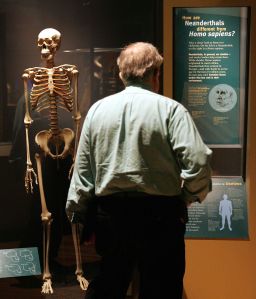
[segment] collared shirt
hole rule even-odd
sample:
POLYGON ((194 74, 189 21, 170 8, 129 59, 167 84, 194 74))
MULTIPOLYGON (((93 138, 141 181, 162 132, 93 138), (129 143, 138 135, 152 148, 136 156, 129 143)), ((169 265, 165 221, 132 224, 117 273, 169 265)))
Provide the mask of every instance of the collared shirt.
POLYGON ((81 134, 73 174, 69 191, 66 209, 69 219, 73 213, 83 213, 86 209, 87 201, 94 196, 103 196, 119 192, 132 191, 158 195, 174 196, 182 193, 186 200, 190 202, 196 199, 202 201, 211 189, 211 173, 209 162, 212 152, 203 142, 188 111, 178 102, 138 86, 128 86, 122 91, 98 101, 90 109, 86 117, 81 134))

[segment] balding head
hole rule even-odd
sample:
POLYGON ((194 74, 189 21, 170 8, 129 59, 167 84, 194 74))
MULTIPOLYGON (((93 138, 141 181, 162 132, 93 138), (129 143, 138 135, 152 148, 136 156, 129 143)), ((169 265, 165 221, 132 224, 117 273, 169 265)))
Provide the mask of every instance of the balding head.
POLYGON ((138 43, 133 43, 125 47, 121 52, 117 60, 117 63, 119 67, 120 76, 126 86, 130 82, 142 82, 146 80, 149 76, 154 74, 154 72, 158 71, 163 61, 163 57, 159 53, 158 51, 152 44, 143 42, 136 42, 138 43))

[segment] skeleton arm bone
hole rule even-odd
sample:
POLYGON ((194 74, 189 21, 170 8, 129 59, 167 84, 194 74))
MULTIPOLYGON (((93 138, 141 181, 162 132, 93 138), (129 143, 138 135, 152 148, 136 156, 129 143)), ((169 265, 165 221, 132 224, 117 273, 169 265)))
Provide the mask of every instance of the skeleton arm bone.
POLYGON ((73 70, 74 80, 74 113, 73 117, 75 122, 75 141, 74 156, 74 160, 76 155, 77 150, 79 135, 80 124, 81 116, 78 105, 78 72, 75 68, 75 70, 73 70))
POLYGON ((80 233, 79 228, 79 224, 77 223, 72 223, 71 225, 72 229, 72 233, 75 250, 76 260, 76 265, 77 265, 75 274, 77 275, 77 279, 80 285, 80 287, 82 290, 86 290, 88 287, 89 283, 83 275, 82 264, 81 251, 79 241, 80 233))
POLYGON ((37 185, 37 176, 32 166, 32 164, 30 156, 29 135, 29 128, 33 121, 30 115, 29 110, 29 101, 28 88, 28 84, 29 74, 25 72, 22 76, 24 83, 24 88, 25 104, 26 110, 24 120, 26 136, 26 162, 27 166, 26 168, 25 183, 25 187, 28 194, 29 192, 33 193, 33 177, 37 185))
POLYGON ((69 172, 69 177, 70 179, 73 170, 75 158, 76 158, 76 154, 77 150, 79 135, 80 124, 81 116, 78 105, 78 71, 75 67, 72 71, 73 77, 74 95, 74 103, 73 118, 75 122, 75 141, 73 157, 73 163, 69 172))

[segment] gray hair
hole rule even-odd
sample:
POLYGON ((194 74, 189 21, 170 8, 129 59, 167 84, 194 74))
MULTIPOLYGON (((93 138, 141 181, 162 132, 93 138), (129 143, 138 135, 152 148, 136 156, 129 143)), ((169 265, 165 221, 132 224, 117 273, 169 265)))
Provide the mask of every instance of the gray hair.
POLYGON ((124 83, 141 81, 145 80, 148 76, 158 70, 163 62, 163 57, 159 53, 157 49, 152 44, 144 42, 137 42, 129 45, 124 48, 121 52, 117 60, 117 64, 119 68, 120 75, 124 83))

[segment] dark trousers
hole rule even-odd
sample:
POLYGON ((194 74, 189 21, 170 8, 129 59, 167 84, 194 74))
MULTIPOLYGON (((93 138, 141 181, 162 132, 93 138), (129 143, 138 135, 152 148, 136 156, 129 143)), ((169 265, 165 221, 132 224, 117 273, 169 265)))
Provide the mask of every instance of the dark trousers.
POLYGON ((115 195, 103 197, 98 199, 98 206, 96 219, 95 238, 95 244, 97 253, 102 256, 99 274, 91 281, 85 297, 87 299, 122 299, 126 297, 126 293, 134 273, 134 269, 138 269, 140 286, 139 299, 182 299, 183 279, 185 268, 185 250, 184 241, 185 225, 183 220, 186 215, 186 208, 179 197, 173 197, 155 196, 137 193, 119 193, 115 195))

